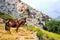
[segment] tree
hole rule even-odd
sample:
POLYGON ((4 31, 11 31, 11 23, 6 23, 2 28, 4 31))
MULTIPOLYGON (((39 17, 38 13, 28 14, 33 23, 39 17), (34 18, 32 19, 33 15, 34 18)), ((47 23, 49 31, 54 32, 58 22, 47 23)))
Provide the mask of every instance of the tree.
POLYGON ((60 21, 58 20, 53 20, 46 22, 46 23, 45 27, 46 26, 48 31, 60 34, 60 21))

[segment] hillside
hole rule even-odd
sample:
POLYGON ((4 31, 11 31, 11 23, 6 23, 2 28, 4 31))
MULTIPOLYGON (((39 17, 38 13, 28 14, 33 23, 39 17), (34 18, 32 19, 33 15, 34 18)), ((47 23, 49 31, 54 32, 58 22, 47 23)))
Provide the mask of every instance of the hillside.
POLYGON ((15 28, 11 28, 11 34, 8 32, 4 30, 4 26, 5 24, 2 24, 0 23, 0 40, 8 40, 9 39, 9 40, 38 40, 38 38, 40 38, 40 40, 60 40, 60 35, 56 34, 55 33, 49 32, 42 29, 39 29, 39 28, 33 26, 30 26, 30 25, 29 26, 22 26, 19 28, 19 32, 17 33, 15 32, 15 28), (37 32, 37 35, 36 35, 37 32), (33 31, 35 31, 33 32, 33 31), (2 35, 4 35, 2 36, 2 35), (38 36, 38 37, 37 37, 38 36))
MULTIPOLYGON (((15 28, 11 28, 11 35, 9 32, 5 31, 5 23, 0 23, 0 39, 3 40, 9 40, 7 39, 12 40, 38 40, 38 38, 41 40, 60 40, 60 35, 50 32, 44 30, 35 26, 29 25, 27 26, 23 25, 19 28, 19 32, 17 33, 15 32, 15 28), (3 35, 3 36, 2 37, 2 35, 3 35)), ((4 20, 8 19, 7 20, 14 18, 13 17, 11 18, 9 17, 11 16, 7 16, 10 18, 5 18, 7 19, 4 18, 6 17, 2 17, 2 18, 6 19, 4 20)), ((2 16, 1 14, 0 16, 2 16)), ((6 14, 4 15, 5 16, 6 14)), ((8 15, 8 14, 7 14, 7 15, 8 15)))
POLYGON ((33 31, 38 33, 37 34, 37 35, 40 39, 41 40, 60 40, 60 35, 50 32, 44 30, 40 28, 32 26, 31 24, 29 27, 28 25, 28 29, 33 31))

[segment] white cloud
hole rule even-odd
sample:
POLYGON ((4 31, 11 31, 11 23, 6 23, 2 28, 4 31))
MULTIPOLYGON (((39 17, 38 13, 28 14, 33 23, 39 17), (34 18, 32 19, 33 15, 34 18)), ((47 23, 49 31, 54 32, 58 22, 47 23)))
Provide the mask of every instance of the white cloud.
POLYGON ((46 14, 53 18, 54 18, 60 15, 60 12, 59 14, 56 12, 53 11, 56 10, 60 11, 60 0, 21 0, 24 2, 28 4, 34 8, 35 8, 40 11, 42 11, 46 14))

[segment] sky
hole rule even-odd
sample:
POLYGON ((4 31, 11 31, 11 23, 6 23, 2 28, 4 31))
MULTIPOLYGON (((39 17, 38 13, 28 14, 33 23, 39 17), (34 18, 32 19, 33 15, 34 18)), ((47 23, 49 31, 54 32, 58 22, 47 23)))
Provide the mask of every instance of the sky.
POLYGON ((47 15, 53 18, 55 18, 59 16, 60 16, 60 0, 20 0, 26 3, 37 10, 42 12, 47 15))

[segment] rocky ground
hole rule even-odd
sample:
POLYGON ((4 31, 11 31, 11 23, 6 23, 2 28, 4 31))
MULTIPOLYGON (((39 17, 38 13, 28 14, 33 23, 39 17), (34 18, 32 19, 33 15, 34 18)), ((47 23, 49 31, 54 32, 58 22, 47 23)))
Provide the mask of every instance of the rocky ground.
POLYGON ((38 39, 35 33, 31 32, 31 31, 24 27, 20 27, 19 30, 19 32, 17 33, 15 32, 15 28, 11 28, 11 34, 8 32, 4 30, 4 25, 6 24, 0 24, 0 40, 38 40, 38 39))

